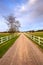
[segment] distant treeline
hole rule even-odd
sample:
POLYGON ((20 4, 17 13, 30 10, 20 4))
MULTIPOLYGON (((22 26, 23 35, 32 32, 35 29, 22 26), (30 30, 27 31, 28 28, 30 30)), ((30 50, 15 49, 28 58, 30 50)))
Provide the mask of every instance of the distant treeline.
POLYGON ((31 31, 25 31, 28 32, 43 32, 43 30, 35 30, 37 31, 33 30, 29 30, 31 31))
POLYGON ((35 32, 43 32, 43 30, 38 30, 35 32))
MULTIPOLYGON (((4 32, 0 32, 1 33, 12 33, 8 31, 2 31, 4 32)), ((17 31, 15 32, 19 32, 21 31, 17 31)), ((14 31, 13 33, 15 33, 14 31)))
MULTIPOLYGON (((33 30, 29 30, 31 31, 23 31, 26 32, 43 32, 43 30, 35 30, 37 31, 33 30)), ((12 33, 8 31, 3 31, 5 32, 0 32, 1 33, 12 33)), ((20 32, 21 31, 16 31, 16 32, 20 32)), ((14 33, 15 33, 15 32, 14 32, 14 33)))

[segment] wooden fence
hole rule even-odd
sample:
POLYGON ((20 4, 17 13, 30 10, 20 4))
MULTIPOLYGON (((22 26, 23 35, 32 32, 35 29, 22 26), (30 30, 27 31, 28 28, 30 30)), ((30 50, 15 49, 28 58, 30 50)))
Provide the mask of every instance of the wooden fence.
POLYGON ((30 34, 29 36, 28 34, 28 37, 37 43, 39 44, 37 45, 42 45, 43 47, 43 38, 36 36, 30 34))
POLYGON ((15 35, 10 35, 8 36, 0 37, 0 44, 1 44, 13 38, 14 38, 15 35))

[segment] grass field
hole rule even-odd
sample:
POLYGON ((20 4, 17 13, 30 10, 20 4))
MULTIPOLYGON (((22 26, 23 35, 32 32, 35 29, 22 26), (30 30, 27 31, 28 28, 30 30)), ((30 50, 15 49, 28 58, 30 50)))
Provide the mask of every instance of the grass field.
MULTIPOLYGON (((16 35, 14 38, 2 44, 0 44, 0 59, 6 52, 13 44, 19 36, 20 35, 16 35)), ((6 33, 5 35, 7 35, 6 33)))
POLYGON ((0 37, 11 35, 8 33, 0 33, 0 37))
POLYGON ((36 36, 43 37, 43 32, 32 32, 34 33, 29 33, 36 36))

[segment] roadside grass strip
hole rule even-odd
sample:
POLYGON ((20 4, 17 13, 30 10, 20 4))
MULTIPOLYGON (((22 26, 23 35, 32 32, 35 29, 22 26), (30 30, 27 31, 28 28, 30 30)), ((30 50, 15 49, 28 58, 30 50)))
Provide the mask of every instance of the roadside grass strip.
POLYGON ((0 58, 2 58, 2 57, 6 52, 14 43, 16 40, 20 35, 15 35, 15 37, 9 40, 2 44, 0 44, 0 58))

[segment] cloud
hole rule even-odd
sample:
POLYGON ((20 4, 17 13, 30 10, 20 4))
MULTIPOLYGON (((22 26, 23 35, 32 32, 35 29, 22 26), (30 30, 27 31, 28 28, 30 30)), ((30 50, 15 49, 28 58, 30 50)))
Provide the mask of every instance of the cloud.
POLYGON ((31 18, 36 18, 43 15, 43 6, 42 8, 43 4, 43 0, 28 0, 24 6, 25 8, 24 12, 27 13, 28 13, 28 16, 29 14, 31 18))
POLYGON ((28 0, 28 3, 30 6, 36 3, 37 0, 28 0))
POLYGON ((42 16, 43 14, 43 6, 42 8, 43 4, 43 0, 30 0, 30 4, 31 8, 29 9, 32 9, 31 13, 33 16, 34 17, 42 16))
MULTIPOLYGON (((15 0, 9 0, 10 1, 10 4, 5 6, 3 5, 3 6, 0 6, 0 9, 3 11, 4 11, 4 15, 5 13, 7 14, 13 12, 14 16, 17 17, 17 19, 20 21, 22 28, 24 27, 25 28, 26 26, 29 26, 27 28, 30 27, 30 25, 32 25, 31 27, 34 25, 34 26, 40 23, 39 22, 43 22, 43 7, 42 6, 43 6, 43 0, 26 0, 25 4, 24 2, 21 3, 21 1, 18 0, 19 2, 15 4, 15 3, 12 3, 12 1, 15 1, 15 0), (34 24, 32 25, 32 24, 34 24), (16 4, 17 4, 17 5, 16 4)), ((41 24, 41 25, 43 25, 41 24)), ((24 0, 25 1, 25 0, 24 0)))
MULTIPOLYGON (((43 14, 43 6, 42 8, 43 4, 43 0, 28 0, 24 5, 22 2, 22 5, 17 5, 14 10, 15 14, 15 15, 17 18, 21 23, 22 29, 24 26, 24 29, 27 25, 28 27, 26 28, 30 28, 33 27, 34 28, 38 26, 39 22, 42 22, 43 18, 42 20, 43 16, 42 18, 43 14), (32 27, 29 27, 30 26, 32 27)), ((42 24, 41 23, 41 25, 42 25, 42 24)))
MULTIPOLYGON (((43 15, 43 6, 42 8, 43 4, 43 0, 27 0, 27 2, 23 3, 20 5, 19 4, 15 6, 12 6, 15 8, 11 8, 6 6, 2 3, 4 5, 0 5, 0 8, 2 11, 3 12, 9 13, 8 12, 11 13, 11 11, 13 12, 15 16, 20 17, 24 16, 25 14, 25 16, 29 15, 31 19, 32 18, 33 18, 43 15), (9 11, 10 11, 10 12, 9 12, 9 11)), ((13 1, 11 0, 9 0, 11 1, 13 1)), ((13 0, 14 1, 16 0, 13 0)))
POLYGON ((30 19, 33 15, 33 8, 31 8, 32 6, 31 5, 36 2, 34 0, 30 1, 32 0, 28 0, 28 2, 26 2, 26 3, 21 5, 17 5, 14 9, 14 14, 15 16, 21 18, 19 17, 24 18, 23 21, 25 18, 25 21, 30 19), (30 17, 29 18, 29 16, 30 16, 30 17))
POLYGON ((43 6, 42 8, 43 4, 43 1, 41 0, 42 1, 38 1, 36 8, 36 11, 37 15, 40 15, 38 16, 43 15, 43 6))

